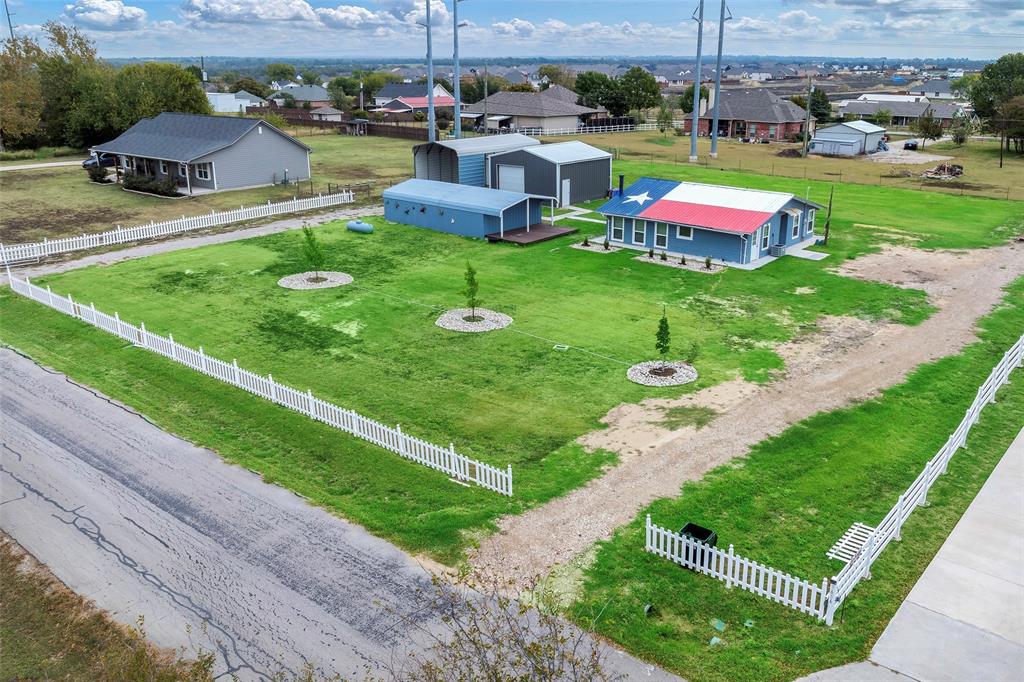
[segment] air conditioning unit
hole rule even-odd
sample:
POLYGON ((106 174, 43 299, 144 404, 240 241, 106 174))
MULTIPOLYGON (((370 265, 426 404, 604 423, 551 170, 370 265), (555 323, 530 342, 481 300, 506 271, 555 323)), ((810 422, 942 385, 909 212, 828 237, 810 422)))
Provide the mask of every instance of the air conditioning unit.
POLYGON ((772 257, 780 257, 785 255, 786 249, 786 245, 774 245, 770 247, 769 252, 772 257))

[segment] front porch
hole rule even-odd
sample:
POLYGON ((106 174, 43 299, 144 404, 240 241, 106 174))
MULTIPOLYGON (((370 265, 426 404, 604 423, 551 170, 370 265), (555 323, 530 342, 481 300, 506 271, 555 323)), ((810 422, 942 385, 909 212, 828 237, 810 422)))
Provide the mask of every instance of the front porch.
POLYGON ((135 156, 119 155, 116 168, 117 182, 123 184, 124 175, 131 174, 161 182, 170 181, 177 187, 180 194, 191 196, 206 194, 218 190, 212 163, 192 163, 135 156))
POLYGON ((549 240, 577 232, 577 228, 565 228, 542 222, 519 228, 486 234, 485 238, 491 242, 505 242, 526 245, 549 240))

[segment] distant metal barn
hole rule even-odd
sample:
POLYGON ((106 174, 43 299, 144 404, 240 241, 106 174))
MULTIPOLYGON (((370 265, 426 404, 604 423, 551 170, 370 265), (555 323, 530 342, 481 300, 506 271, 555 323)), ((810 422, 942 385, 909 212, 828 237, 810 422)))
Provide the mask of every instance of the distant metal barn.
POLYGON ((612 181, 612 154, 580 141, 569 141, 561 143, 534 146, 493 154, 489 158, 488 178, 490 186, 499 189, 522 192, 554 198, 560 207, 579 202, 607 197, 612 181))
POLYGON ((414 177, 418 179, 438 181, 483 187, 487 185, 486 159, 492 154, 540 145, 539 140, 520 134, 501 135, 455 139, 417 145, 413 148, 414 166, 414 177))
POLYGON ((385 217, 391 221, 469 237, 483 238, 495 235, 500 239, 510 232, 521 229, 525 231, 541 222, 541 207, 547 200, 525 194, 430 180, 410 179, 383 191, 385 217))

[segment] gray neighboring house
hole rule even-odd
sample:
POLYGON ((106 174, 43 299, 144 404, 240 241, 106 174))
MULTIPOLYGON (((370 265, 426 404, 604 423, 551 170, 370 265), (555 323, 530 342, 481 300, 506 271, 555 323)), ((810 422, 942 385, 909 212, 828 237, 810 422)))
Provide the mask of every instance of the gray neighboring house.
POLYGON ((488 161, 489 187, 503 190, 555 198, 559 206, 567 206, 573 203, 607 197, 612 181, 612 154, 580 141, 569 141, 561 143, 536 145, 490 155, 488 161))
POLYGON ((951 125, 956 117, 966 115, 965 110, 959 104, 942 102, 932 102, 924 99, 915 102, 881 101, 873 101, 851 100, 844 103, 837 109, 844 120, 854 120, 874 117, 878 112, 883 110, 888 111, 891 116, 890 126, 911 126, 928 111, 945 127, 951 125))
POLYGON ((468 118, 470 114, 477 118, 487 114, 486 126, 489 130, 520 131, 526 130, 535 133, 541 133, 559 130, 576 130, 594 115, 599 114, 602 110, 581 106, 573 102, 565 101, 564 94, 557 91, 550 93, 546 91, 535 92, 500 91, 479 102, 463 107, 463 115, 468 118))
POLYGON ((886 132, 885 128, 863 120, 850 120, 834 125, 818 128, 809 144, 809 153, 842 156, 850 156, 875 153, 886 132))
POLYGON ((279 105, 283 104, 285 95, 290 95, 298 104, 303 105, 307 103, 313 108, 330 105, 332 100, 330 94, 323 86, 315 85, 303 85, 285 88, 277 91, 268 96, 267 100, 273 100, 279 105))
POLYGON ((197 190, 216 191, 278 184, 286 179, 290 181, 306 180, 311 177, 309 156, 311 148, 260 119, 175 113, 164 112, 154 117, 141 120, 112 141, 94 146, 91 151, 95 154, 104 153, 117 155, 120 168, 126 173, 144 174, 159 180, 171 179, 190 195, 197 190))

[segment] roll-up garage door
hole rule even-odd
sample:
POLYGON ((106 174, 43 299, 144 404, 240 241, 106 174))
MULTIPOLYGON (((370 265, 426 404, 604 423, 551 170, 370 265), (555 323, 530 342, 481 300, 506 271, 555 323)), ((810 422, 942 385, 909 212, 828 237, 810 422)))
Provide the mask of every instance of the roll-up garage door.
POLYGON ((502 190, 517 192, 521 193, 525 191, 525 175, 523 166, 506 165, 498 164, 498 188, 502 190))

